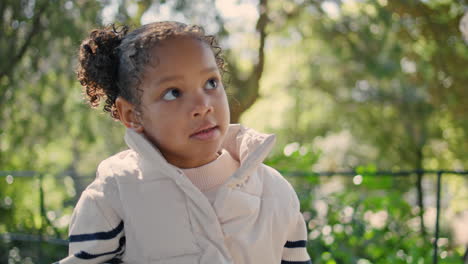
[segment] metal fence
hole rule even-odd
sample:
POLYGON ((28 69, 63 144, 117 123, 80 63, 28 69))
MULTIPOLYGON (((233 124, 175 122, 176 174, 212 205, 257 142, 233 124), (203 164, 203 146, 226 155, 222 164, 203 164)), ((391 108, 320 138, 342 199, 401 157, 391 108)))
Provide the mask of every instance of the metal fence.
MULTIPOLYGON (((0 234, 0 242, 7 243, 14 241, 32 243, 36 243, 36 256, 41 264, 43 257, 43 247, 47 244, 63 247, 65 251, 69 241, 56 237, 49 237, 44 235, 45 228, 51 224, 46 215, 46 211, 45 198, 46 194, 43 187, 43 174, 32 171, 0 171, 0 177, 21 177, 36 178, 38 182, 38 196, 41 220, 41 226, 36 234, 6 233, 0 234)), ((437 264, 439 260, 438 244, 440 228, 441 196, 441 191, 444 177, 451 175, 455 175, 468 176, 468 171, 434 170, 414 170, 410 171, 382 171, 368 172, 375 176, 406 177, 417 175, 418 179, 428 174, 437 175, 435 188, 436 192, 433 194, 436 198, 436 219, 434 228, 435 232, 433 243, 432 263, 437 264)), ((297 171, 295 172, 282 172, 289 177, 306 177, 315 176, 319 177, 324 176, 348 176, 355 177, 360 173, 356 171, 330 172, 313 172, 297 171)), ((468 263, 468 247, 463 258, 463 263, 468 263)))

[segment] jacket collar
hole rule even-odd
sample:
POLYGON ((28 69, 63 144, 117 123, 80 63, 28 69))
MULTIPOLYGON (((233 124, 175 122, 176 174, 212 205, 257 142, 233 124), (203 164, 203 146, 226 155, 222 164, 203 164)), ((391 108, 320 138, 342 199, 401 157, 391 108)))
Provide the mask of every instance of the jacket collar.
MULTIPOLYGON (((231 124, 229 127, 221 148, 226 149, 231 155, 235 159, 239 160, 240 164, 240 168, 231 176, 232 180, 229 182, 235 185, 239 185, 246 181, 248 177, 264 160, 270 152, 275 142, 275 136, 270 134, 263 134, 237 124, 231 124)), ((180 173, 180 169, 167 162, 158 149, 151 143, 147 140, 145 136, 127 128, 125 136, 125 140, 128 146, 138 154, 140 158, 139 160, 144 178, 165 177, 170 177, 175 173, 180 173)))

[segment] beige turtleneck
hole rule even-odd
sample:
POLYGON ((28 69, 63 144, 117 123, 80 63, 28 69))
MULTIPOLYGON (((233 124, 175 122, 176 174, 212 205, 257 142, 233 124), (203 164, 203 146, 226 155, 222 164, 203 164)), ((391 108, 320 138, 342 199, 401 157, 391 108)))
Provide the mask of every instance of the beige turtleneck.
POLYGON ((223 149, 217 159, 209 163, 196 168, 182 169, 183 172, 190 180, 208 199, 212 204, 216 196, 218 187, 222 185, 239 167, 239 162, 232 157, 229 152, 223 149))

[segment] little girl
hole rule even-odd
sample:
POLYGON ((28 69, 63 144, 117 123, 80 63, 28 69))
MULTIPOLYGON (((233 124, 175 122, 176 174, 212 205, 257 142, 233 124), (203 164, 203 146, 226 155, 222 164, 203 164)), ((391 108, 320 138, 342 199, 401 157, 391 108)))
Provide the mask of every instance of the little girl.
POLYGON ((275 138, 238 125, 229 125, 229 107, 222 81, 224 62, 214 37, 205 34, 201 27, 174 22, 158 22, 142 26, 131 32, 109 28, 93 30, 80 46, 78 76, 80 82, 85 88, 90 104, 95 107, 105 98, 104 110, 127 127, 125 139, 129 149, 104 160, 98 167, 96 178, 82 194, 73 214, 69 232, 69 256, 58 263, 99 263, 230 264, 311 263, 306 248, 307 233, 297 197, 291 185, 275 170, 262 163, 274 144, 275 138))

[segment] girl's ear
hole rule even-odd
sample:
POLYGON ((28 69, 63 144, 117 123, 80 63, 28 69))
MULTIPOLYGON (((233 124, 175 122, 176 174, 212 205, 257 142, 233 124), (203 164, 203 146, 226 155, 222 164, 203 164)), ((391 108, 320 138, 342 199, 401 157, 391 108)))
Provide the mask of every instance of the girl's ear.
POLYGON ((116 106, 119 116, 120 120, 124 126, 133 130, 139 133, 143 133, 143 127, 140 122, 138 113, 134 105, 122 97, 120 95, 116 100, 115 102, 116 106))

